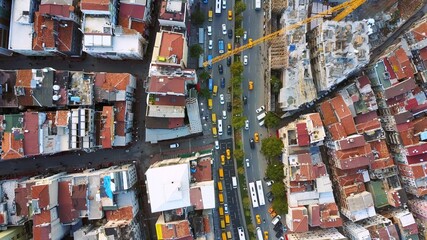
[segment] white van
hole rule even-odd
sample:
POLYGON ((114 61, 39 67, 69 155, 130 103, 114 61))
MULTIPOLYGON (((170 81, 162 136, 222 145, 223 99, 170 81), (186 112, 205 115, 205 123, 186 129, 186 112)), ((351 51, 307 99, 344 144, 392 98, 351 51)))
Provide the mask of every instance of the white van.
POLYGON ((281 220, 281 216, 279 215, 278 215, 272 220, 272 224, 275 225, 281 220))
POLYGON ((223 110, 222 113, 223 116, 222 116, 224 120, 227 119, 227 114, 225 110, 223 110))
POLYGON ((226 9, 226 0, 222 0, 222 9, 226 9))
POLYGON ((171 144, 170 147, 171 149, 178 148, 180 146, 179 143, 173 143, 175 144, 171 144))
POLYGON ((220 118, 218 121, 218 127, 217 125, 218 129, 218 134, 221 135, 223 134, 222 120, 220 118))
POLYGON ((237 188, 237 179, 234 175, 232 178, 232 184, 233 188, 237 188))
POLYGON ((259 121, 263 120, 266 116, 266 113, 265 112, 257 116, 258 121, 259 121))
POLYGON ((265 121, 263 120, 259 122, 259 126, 263 127, 262 126, 264 125, 265 121))

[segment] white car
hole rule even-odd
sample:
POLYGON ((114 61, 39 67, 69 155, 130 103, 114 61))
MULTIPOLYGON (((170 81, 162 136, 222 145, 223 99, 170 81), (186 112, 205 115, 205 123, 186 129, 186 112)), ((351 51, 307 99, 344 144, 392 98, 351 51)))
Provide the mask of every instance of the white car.
POLYGON ((259 107, 257 110, 256 108, 256 112, 257 114, 260 113, 265 110, 265 106, 263 106, 259 107))
POLYGON ((219 142, 217 139, 215 142, 215 149, 219 150, 218 149, 220 148, 219 143, 219 142))
POLYGON ((246 55, 244 55, 243 60, 243 64, 246 65, 248 64, 248 56, 246 55))
POLYGON ((208 45, 208 49, 213 49, 213 40, 209 40, 208 45))
POLYGON ((226 24, 222 24, 222 31, 223 35, 226 35, 227 33, 226 24))
POLYGON ((224 203, 224 211, 227 215, 229 213, 228 210, 228 204, 226 203, 224 203))
POLYGON ((244 31, 243 37, 243 41, 244 39, 246 42, 247 38, 247 31, 244 31))
POLYGON ((223 105, 225 104, 225 101, 224 94, 220 94, 220 104, 223 105))
POLYGON ((222 9, 226 9, 226 0, 222 0, 222 9))
POLYGON ((226 111, 224 110, 222 111, 223 117, 222 117, 224 120, 227 119, 226 111))
POLYGON ((207 32, 208 36, 211 36, 212 34, 212 27, 211 26, 207 26, 207 32))
POLYGON ((266 185, 269 186, 270 186, 275 182, 272 180, 268 180, 270 181, 266 181, 266 185))
POLYGON ((249 130, 249 120, 246 120, 245 123, 245 130, 249 130))
POLYGON ((247 159, 245 160, 246 164, 246 167, 250 168, 248 167, 250 167, 250 163, 249 159, 247 159))

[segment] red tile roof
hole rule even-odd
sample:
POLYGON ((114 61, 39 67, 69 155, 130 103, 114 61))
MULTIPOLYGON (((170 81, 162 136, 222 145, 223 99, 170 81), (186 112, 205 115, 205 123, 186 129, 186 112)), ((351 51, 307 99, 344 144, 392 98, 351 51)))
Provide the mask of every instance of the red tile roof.
POLYGON ((383 139, 379 140, 378 140, 370 142, 369 143, 371 147, 372 151, 373 151, 377 152, 378 156, 378 158, 385 158, 390 157, 390 153, 388 149, 386 141, 383 139))
POLYGON ((359 182, 363 183, 364 182, 363 175, 360 173, 355 173, 357 174, 353 174, 345 175, 337 177, 338 182, 341 187, 353 185, 354 183, 359 182))
POLYGON ((21 158, 24 157, 24 153, 22 150, 24 145, 22 140, 15 140, 15 134, 10 132, 4 132, 3 134, 2 145, 2 149, 1 158, 4 160, 21 158))
POLYGON ((70 5, 49 4, 41 4, 39 8, 39 12, 42 14, 48 14, 56 16, 61 16, 66 18, 70 18, 71 14, 72 13, 73 13, 75 9, 74 6, 70 5))
POLYGON ((159 56, 167 58, 173 55, 176 55, 177 59, 177 63, 179 64, 183 57, 183 52, 185 41, 184 35, 180 33, 169 32, 163 31, 162 34, 161 44, 160 47, 159 56))
POLYGON ((190 227, 188 220, 183 220, 181 221, 177 221, 165 223, 161 225, 160 230, 164 239, 180 239, 186 237, 191 236, 190 227))
POLYGON ((309 114, 308 116, 312 122, 313 123, 313 127, 322 127, 323 125, 321 118, 319 113, 312 113, 314 114, 309 114))
POLYGON ((411 28, 411 33, 412 33, 416 41, 419 42, 427 38, 427 22, 425 22, 417 26, 412 29, 411 28))
POLYGON ((317 205, 309 205, 308 208, 309 210, 311 209, 311 213, 310 215, 310 211, 309 212, 310 221, 309 222, 311 227, 320 226, 320 209, 319 205, 315 204, 317 205))
POLYGON ((156 76, 152 76, 149 82, 149 92, 156 93, 173 93, 180 94, 184 95, 185 91, 185 81, 188 79, 184 77, 178 77, 156 76))
MULTIPOLYGON (((68 25, 60 25, 59 21, 50 18, 44 17, 38 12, 36 12, 34 22, 34 26, 35 36, 33 39, 33 50, 44 51, 45 48, 56 48, 60 51, 64 52, 68 52, 72 50, 73 30, 73 21, 66 21, 68 25)), ((64 19, 60 21, 65 21, 64 19)))
POLYGON ((343 97, 341 95, 337 95, 337 96, 333 98, 330 100, 329 101, 333 108, 338 119, 342 119, 348 116, 351 116, 351 112, 347 105, 344 101, 343 97))
POLYGON ((297 129, 297 132, 298 146, 307 146, 310 144, 310 140, 307 129, 306 123, 305 122, 303 123, 299 123, 296 125, 297 129))
POLYGON ((336 166, 341 169, 348 169, 359 168, 363 166, 368 166, 374 159, 374 157, 369 144, 363 145, 365 146, 350 149, 346 150, 337 151, 335 152, 336 156, 336 166))
POLYGON ((403 176, 410 178, 417 179, 427 177, 427 163, 425 162, 421 163, 419 163, 411 165, 407 165, 401 164, 398 165, 399 171, 399 173, 403 176))
POLYGON ((419 51, 419 54, 422 60, 427 60, 427 47, 424 48, 419 51))
POLYGON ((121 90, 125 91, 130 82, 130 78, 131 74, 127 73, 97 73, 95 77, 95 81, 97 84, 102 84, 101 87, 102 89, 112 91, 117 90, 121 90))
POLYGON ((302 208, 290 208, 290 210, 292 213, 292 218, 293 218, 292 222, 292 226, 288 226, 292 232, 304 232, 308 231, 308 215, 305 214, 302 208))
POLYGON ((367 85, 370 85, 370 81, 368 77, 369 76, 363 75, 357 79, 358 84, 359 82, 359 87, 362 88, 367 85))
POLYGON ((34 214, 33 217, 33 222, 34 226, 42 225, 44 224, 51 223, 51 214, 50 210, 48 210, 42 209, 40 213, 38 214, 34 214))
POLYGON ((343 221, 339 213, 338 206, 334 203, 329 203, 327 204, 321 204, 320 207, 320 220, 321 222, 320 227, 323 228, 342 227, 343 221))
POLYGON ((101 124, 100 128, 101 138, 102 148, 112 148, 112 144, 114 140, 114 111, 112 106, 103 106, 103 110, 101 116, 101 124))
POLYGON ((42 240, 51 239, 51 225, 46 225, 48 226, 41 226, 39 227, 33 226, 33 240, 42 240))
POLYGON ((31 196, 33 200, 39 199, 38 200, 39 209, 40 208, 45 208, 50 205, 50 200, 49 185, 33 185, 32 187, 31 196))
POLYGON ((185 96, 180 96, 168 95, 164 96, 158 95, 153 95, 154 101, 154 105, 158 105, 173 106, 185 106, 185 96))
POLYGON ((352 134, 356 133, 356 129, 354 121, 352 115, 348 115, 345 117, 341 118, 341 124, 343 127, 347 136, 352 134))
POLYGON ((198 170, 194 173, 192 173, 192 177, 195 178, 196 182, 199 182, 212 180, 212 166, 210 162, 210 158, 206 158, 208 159, 203 159, 199 161, 196 167, 196 170, 198 170))
POLYGON ((383 61, 382 61, 385 67, 387 72, 388 72, 390 76, 390 80, 391 78, 392 80, 397 78, 397 76, 393 69, 393 68, 390 62, 387 58, 384 58, 383 61))
POLYGON ((324 124, 327 126, 337 122, 338 120, 335 115, 332 106, 329 101, 323 101, 320 106, 320 110, 322 114, 324 124))
POLYGON ((69 181, 58 182, 58 196, 59 214, 60 222, 64 224, 70 223, 72 222, 79 217, 78 212, 74 209, 72 200, 71 195, 71 182, 69 181))
POLYGON ((422 143, 415 146, 410 146, 406 148, 407 153, 405 154, 408 156, 413 156, 420 155, 426 153, 427 153, 427 143, 422 143))
POLYGON ((413 78, 414 76, 414 72, 415 72, 410 59, 409 58, 402 47, 401 47, 395 51, 396 56, 400 66, 401 66, 403 73, 404 71, 404 76, 407 78, 413 78))
POLYGON ((80 4, 80 8, 83 10, 94 10, 105 11, 109 11, 110 1, 111 0, 81 0, 80 4))
POLYGON ((120 3, 120 10, 119 15, 125 17, 130 17, 136 19, 143 20, 145 11, 145 6, 136 4, 134 4, 122 3, 124 2, 120 3))
POLYGON ((31 186, 35 184, 33 183, 27 183, 25 187, 21 187, 15 188, 15 198, 17 214, 19 216, 29 216, 29 209, 27 204, 31 198, 31 186))
POLYGON ((390 87, 385 90, 385 95, 386 99, 388 99, 405 93, 408 92, 416 87, 415 79, 411 78, 398 83, 390 87))
POLYGON ((190 188, 190 202, 192 206, 193 206, 195 210, 202 210, 203 208, 203 202, 201 188, 197 187, 192 187, 194 188, 190 188))
POLYGON ((358 147, 364 146, 366 143, 364 138, 363 135, 355 135, 344 139, 336 141, 337 149, 340 150, 345 150, 358 147))
POLYGON ((68 126, 69 118, 68 113, 69 115, 69 111, 67 110, 59 110, 57 111, 56 112, 55 121, 55 125, 60 126, 68 126))
POLYGON ((108 221, 112 221, 125 220, 132 221, 133 217, 134 217, 133 214, 132 206, 128 206, 115 210, 109 210, 105 211, 106 217, 106 218, 108 221))
POLYGON ((74 209, 81 211, 86 210, 87 210, 87 185, 73 185, 72 188, 72 201, 74 209))
POLYGON ((40 154, 39 147, 39 126, 38 124, 39 116, 38 112, 25 112, 23 117, 24 119, 24 142, 23 140, 24 147, 24 151, 25 155, 38 155, 40 154))

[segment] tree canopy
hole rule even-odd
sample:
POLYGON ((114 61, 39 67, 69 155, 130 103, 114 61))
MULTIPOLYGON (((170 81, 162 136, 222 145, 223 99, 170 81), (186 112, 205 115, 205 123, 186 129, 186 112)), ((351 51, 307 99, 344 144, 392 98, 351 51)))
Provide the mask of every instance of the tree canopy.
POLYGON ((267 112, 265 119, 265 123, 266 127, 271 128, 277 128, 280 123, 280 119, 277 115, 272 112, 267 112))
POLYGON ((191 15, 191 20, 193 24, 197 26, 201 26, 204 23, 205 19, 205 15, 200 9, 196 9, 191 15))
POLYGON ((282 88, 282 83, 279 78, 273 75, 273 77, 272 75, 270 81, 271 87, 271 91, 276 94, 278 94, 279 93, 281 88, 282 88))
POLYGON ((198 44, 192 44, 194 45, 190 46, 190 57, 197 58, 203 53, 203 48, 198 44))
POLYGON ((267 159, 271 159, 279 156, 282 154, 282 150, 284 146, 282 141, 279 139, 275 137, 270 137, 262 139, 261 144, 261 152, 267 159))
POLYGON ((274 164, 268 164, 267 167, 266 172, 266 176, 270 179, 275 181, 275 184, 282 181, 284 178, 284 172, 283 167, 284 167, 283 163, 279 162, 275 162, 274 164))
POLYGON ((238 77, 243 73, 244 67, 243 68, 243 63, 239 61, 234 61, 231 65, 230 69, 233 77, 238 77))

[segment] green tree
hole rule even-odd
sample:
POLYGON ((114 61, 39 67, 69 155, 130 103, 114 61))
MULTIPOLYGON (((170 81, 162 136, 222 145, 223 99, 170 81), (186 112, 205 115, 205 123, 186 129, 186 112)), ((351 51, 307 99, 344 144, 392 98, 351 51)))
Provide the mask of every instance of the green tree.
MULTIPOLYGON (((239 87, 240 87, 241 84, 243 79, 241 75, 236 75, 231 78, 231 82, 234 88, 239 87)), ((238 71, 238 69, 235 70, 238 71)))
POLYGON ((207 80, 210 76, 210 74, 206 71, 205 70, 199 74, 199 79, 203 80, 201 81, 207 80))
POLYGON ((244 207, 245 206, 250 206, 251 203, 248 196, 244 197, 242 201, 244 207))
POLYGON ((284 146, 282 141, 279 139, 275 137, 270 137, 262 139, 261 144, 262 142, 261 148, 261 152, 266 158, 270 160, 271 159, 279 156, 282 154, 282 150, 284 146))
POLYGON ((243 64, 242 62, 238 61, 234 61, 231 65, 230 67, 231 71, 233 77, 236 77, 234 76, 240 77, 243 72, 244 69, 243 64))
POLYGON ((198 44, 192 44, 194 45, 190 46, 190 57, 197 58, 203 53, 203 48, 198 44))
POLYGON ((200 91, 200 95, 206 99, 211 98, 211 91, 210 93, 209 89, 205 88, 202 88, 200 91))
POLYGON ((284 176, 283 163, 277 161, 273 164, 268 164, 267 167, 266 172, 266 176, 270 179, 275 181, 275 184, 282 181, 284 178, 284 176))
POLYGON ((200 9, 196 9, 192 14, 191 16, 191 20, 193 24, 197 26, 201 26, 204 23, 205 19, 205 15, 200 9))
POLYGON ((275 198, 272 204, 273 207, 278 214, 284 216, 288 211, 288 205, 286 199, 285 200, 277 198, 275 198))
POLYGON ((237 28, 242 26, 243 16, 241 14, 237 15, 235 13, 235 25, 237 28))
POLYGON ((244 125, 244 123, 246 119, 246 117, 233 115, 232 118, 232 125, 234 129, 239 129, 243 127, 244 125))
POLYGON ((246 4, 242 1, 237 1, 239 2, 235 2, 235 14, 236 16, 241 14, 242 12, 246 10, 246 4))
POLYGON ((265 119, 265 123, 266 127, 270 128, 274 128, 279 126, 278 125, 280 124, 280 119, 275 113, 271 112, 267 112, 265 119))
POLYGON ((237 36, 241 36, 242 37, 244 33, 244 29, 241 27, 237 28, 235 31, 235 35, 237 36))
POLYGON ((255 232, 255 229, 253 224, 247 224, 246 229, 247 227, 248 232, 251 232, 249 233, 254 232, 255 232))
POLYGON ((235 159, 239 161, 241 161, 243 159, 244 155, 244 153, 242 149, 235 149, 234 154, 235 159))
POLYGON ((282 199, 286 197, 286 193, 285 192, 286 190, 284 185, 282 181, 278 181, 272 184, 271 190, 275 198, 279 198, 282 199))
POLYGON ((282 83, 279 78, 273 75, 271 78, 270 82, 271 86, 271 89, 273 93, 277 94, 279 93, 281 88, 282 88, 282 83))

